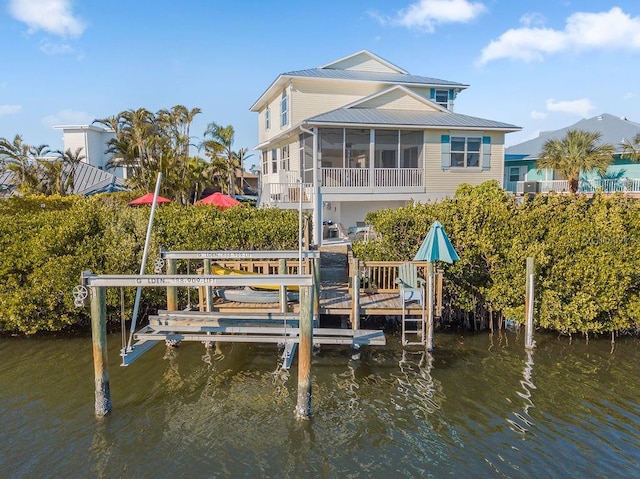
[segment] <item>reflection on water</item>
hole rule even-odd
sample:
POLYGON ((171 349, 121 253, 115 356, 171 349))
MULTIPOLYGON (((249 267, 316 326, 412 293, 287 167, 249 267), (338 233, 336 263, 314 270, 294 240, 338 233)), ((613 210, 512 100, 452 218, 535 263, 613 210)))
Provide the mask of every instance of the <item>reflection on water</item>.
POLYGON ((118 338, 110 338, 110 374, 114 411, 100 421, 93 416, 93 375, 90 338, 57 340, 0 340, 0 413, 3 419, 3 440, 0 444, 3 477, 222 477, 324 477, 329 478, 446 477, 636 477, 640 466, 640 386, 636 380, 640 351, 638 339, 621 339, 611 355, 608 341, 571 344, 557 337, 537 335, 537 349, 525 352, 520 336, 503 331, 481 336, 438 335, 434 353, 402 350, 397 337, 389 337, 386 348, 364 348, 355 356, 347 348, 325 347, 313 356, 313 417, 308 422, 294 419, 298 368, 283 370, 278 347, 221 343, 206 348, 200 344, 185 343, 175 350, 160 344, 129 367, 119 367, 118 338))

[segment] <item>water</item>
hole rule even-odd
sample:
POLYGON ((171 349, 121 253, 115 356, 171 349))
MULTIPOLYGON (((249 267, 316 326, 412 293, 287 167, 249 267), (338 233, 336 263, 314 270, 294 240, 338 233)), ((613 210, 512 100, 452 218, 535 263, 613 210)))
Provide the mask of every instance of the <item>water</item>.
POLYGON ((397 337, 389 336, 387 348, 365 348, 357 359, 345 348, 325 347, 313 357, 313 419, 306 421, 295 420, 297 369, 287 372, 278 368, 276 346, 225 344, 208 352, 201 344, 185 344, 173 351, 160 344, 128 368, 119 367, 120 336, 108 338, 113 411, 106 419, 93 417, 93 368, 90 338, 40 339, 0 339, 0 478, 50 478, 85 477, 110 478, 283 478, 389 478, 393 477, 512 478, 640 478, 640 387, 637 370, 640 359, 640 340, 633 338, 620 339, 611 354, 609 341, 573 341, 538 335, 536 350, 528 356, 523 347, 523 338, 510 333, 468 336, 436 334, 436 354, 402 352, 397 337))

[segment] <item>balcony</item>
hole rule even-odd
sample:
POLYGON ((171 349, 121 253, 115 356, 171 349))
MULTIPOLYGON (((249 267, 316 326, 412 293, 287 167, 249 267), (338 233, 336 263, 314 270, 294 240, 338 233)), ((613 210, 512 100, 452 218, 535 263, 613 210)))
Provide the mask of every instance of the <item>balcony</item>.
MULTIPOLYGON (((591 194, 599 191, 605 193, 617 193, 615 192, 640 194, 640 179, 636 178, 621 178, 619 179, 592 179, 579 181, 578 193, 585 194, 591 194)), ((543 181, 531 182, 520 181, 516 182, 505 182, 505 190, 517 194, 525 194, 525 183, 537 183, 537 193, 547 193, 551 192, 562 193, 569 193, 568 180, 541 180, 543 181)))
POLYGON ((313 185, 309 183, 287 182, 289 183, 268 183, 264 185, 261 190, 260 201, 261 206, 272 206, 277 205, 294 209, 298 208, 301 200, 304 209, 311 209, 313 205, 314 192, 313 185))
POLYGON ((387 191, 412 193, 424 191, 424 174, 422 168, 321 168, 321 183, 325 193, 379 193, 387 191))

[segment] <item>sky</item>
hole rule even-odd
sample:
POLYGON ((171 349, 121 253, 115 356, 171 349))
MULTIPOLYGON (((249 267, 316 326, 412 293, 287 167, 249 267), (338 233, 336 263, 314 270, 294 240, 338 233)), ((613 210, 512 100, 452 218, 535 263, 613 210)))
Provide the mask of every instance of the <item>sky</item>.
MULTIPOLYGON (((153 112, 179 104, 202 110, 190 130, 198 142, 210 122, 235 127, 234 149, 253 148, 258 142, 257 115, 248 109, 281 73, 320 66, 365 49, 413 74, 463 83, 470 86, 456 98, 455 112, 518 125, 523 131, 506 135, 507 146, 536 137, 540 131, 560 129, 583 119, 607 113, 640 122, 640 2, 636 0, 339 0, 179 0, 0 0, 0 137, 12 139, 18 133, 29 144, 62 148, 62 135, 53 125, 87 124, 129 109, 146 108, 153 112)), ((248 163, 258 162, 255 155, 248 163)))

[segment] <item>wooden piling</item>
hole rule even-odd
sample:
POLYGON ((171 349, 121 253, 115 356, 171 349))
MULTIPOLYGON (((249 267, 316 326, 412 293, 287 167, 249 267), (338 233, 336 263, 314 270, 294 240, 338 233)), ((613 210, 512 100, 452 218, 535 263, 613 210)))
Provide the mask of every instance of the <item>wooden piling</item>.
MULTIPOLYGON (((279 287, 280 294, 279 298, 280 302, 280 311, 284 313, 287 312, 288 305, 287 290, 286 286, 283 285, 279 287)), ((287 268, 286 259, 279 259, 279 267, 278 272, 282 275, 287 274, 287 268)))
MULTIPOLYGON (((213 307, 212 290, 208 285, 205 289, 206 311, 211 312, 213 307)), ((205 259, 203 263, 204 272, 205 276, 211 274, 211 259, 205 259)))
POLYGON ((91 293, 91 322, 95 385, 95 415, 101 417, 109 413, 112 407, 110 392, 107 349, 106 314, 106 291, 105 287, 93 287, 91 293))
POLYGON ((352 329, 356 330, 360 329, 360 285, 359 266, 359 262, 358 258, 354 258, 353 261, 352 293, 352 308, 351 319, 352 329))
POLYGON ((427 328, 425 341, 427 350, 429 352, 433 351, 434 345, 433 333, 434 323, 434 267, 432 262, 427 262, 427 281, 426 285, 427 289, 426 294, 427 298, 427 328))
POLYGON ((526 282, 525 311, 526 315, 525 332, 525 348, 530 349, 535 347, 534 334, 534 301, 535 295, 534 272, 534 257, 527 257, 526 262, 526 282))
POLYGON ((312 411, 311 401, 312 395, 311 367, 313 338, 313 297, 314 288, 308 286, 300 287, 300 295, 299 300, 300 308, 299 329, 298 366, 298 390, 296 410, 296 417, 299 419, 307 419, 311 417, 312 411))
POLYGON ((310 261, 311 267, 311 273, 313 277, 314 287, 314 292, 313 311, 316 316, 320 313, 320 300, 321 278, 320 258, 319 256, 311 260, 306 261, 310 261))
MULTIPOLYGON (((172 311, 177 310, 177 287, 173 286, 169 286, 167 289, 167 310, 172 311)), ((177 260, 173 259, 167 259, 166 262, 167 266, 166 271, 167 275, 173 275, 177 274, 177 260)))

